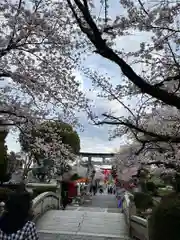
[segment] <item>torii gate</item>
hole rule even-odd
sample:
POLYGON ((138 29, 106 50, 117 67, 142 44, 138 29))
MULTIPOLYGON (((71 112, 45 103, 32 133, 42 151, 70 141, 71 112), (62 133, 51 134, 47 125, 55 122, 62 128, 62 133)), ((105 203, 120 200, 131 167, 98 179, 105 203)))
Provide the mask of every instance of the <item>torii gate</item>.
POLYGON ((115 154, 113 153, 93 153, 85 152, 81 152, 80 151, 79 156, 83 157, 87 157, 88 159, 88 164, 92 164, 92 158, 102 158, 102 163, 106 163, 106 158, 110 158, 114 157, 115 154))

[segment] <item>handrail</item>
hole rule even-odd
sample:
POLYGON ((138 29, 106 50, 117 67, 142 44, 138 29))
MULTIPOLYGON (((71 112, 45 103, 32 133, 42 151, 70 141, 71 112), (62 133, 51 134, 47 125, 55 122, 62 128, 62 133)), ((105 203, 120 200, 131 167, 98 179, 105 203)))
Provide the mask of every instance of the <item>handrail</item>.
POLYGON ((147 220, 136 215, 136 212, 134 208, 134 202, 129 198, 134 196, 130 193, 126 192, 124 195, 123 200, 123 212, 125 216, 126 222, 128 226, 129 232, 130 237, 133 238, 140 240, 149 240, 148 222, 147 220))
POLYGON ((130 233, 131 237, 136 239, 143 240, 147 240, 149 239, 148 222, 147 220, 141 217, 134 215, 132 215, 130 221, 130 233))
POLYGON ((60 196, 57 194, 53 192, 45 192, 39 195, 34 199, 33 200, 32 211, 33 209, 33 221, 35 221, 36 222, 38 218, 42 216, 44 213, 50 209, 59 209, 60 207, 60 196))
MULTIPOLYGON (((57 194, 53 192, 44 192, 33 199, 32 209, 33 213, 33 221, 36 222, 38 218, 42 216, 44 213, 50 209, 59 209, 60 207, 60 196, 57 194)), ((0 204, 0 216, 1 216, 4 210, 5 204, 6 203, 2 202, 0 204)))
POLYGON ((126 222, 128 225, 129 227, 130 223, 129 220, 130 222, 130 200, 127 192, 125 192, 123 200, 123 211, 125 215, 126 222))

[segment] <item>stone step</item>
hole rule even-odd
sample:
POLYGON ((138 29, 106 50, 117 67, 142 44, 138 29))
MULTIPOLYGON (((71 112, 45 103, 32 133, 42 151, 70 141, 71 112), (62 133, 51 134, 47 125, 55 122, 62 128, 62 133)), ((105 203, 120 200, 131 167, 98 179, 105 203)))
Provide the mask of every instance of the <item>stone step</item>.
POLYGON ((39 240, 114 240, 130 240, 129 238, 125 236, 107 235, 100 235, 90 234, 84 233, 86 234, 80 233, 74 233, 60 232, 62 233, 56 232, 50 232, 52 233, 46 232, 40 232, 38 233, 39 237, 39 240))

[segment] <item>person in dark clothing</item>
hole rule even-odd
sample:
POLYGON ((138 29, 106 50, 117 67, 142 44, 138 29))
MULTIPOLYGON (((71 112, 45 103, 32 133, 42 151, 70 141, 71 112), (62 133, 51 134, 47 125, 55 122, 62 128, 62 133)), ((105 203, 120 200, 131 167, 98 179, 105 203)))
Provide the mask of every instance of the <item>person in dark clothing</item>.
POLYGON ((95 185, 93 185, 93 194, 96 195, 97 191, 97 186, 95 185))
POLYGON ((31 221, 32 213, 31 215, 32 204, 31 195, 27 192, 21 192, 15 193, 15 192, 10 194, 7 201, 5 205, 5 210, 1 217, 0 218, 0 239, 3 240, 19 239, 34 240, 38 240, 38 236, 36 230, 35 224, 31 221))
POLYGON ((112 194, 113 193, 113 189, 112 186, 109 186, 108 189, 108 194, 112 194))
POLYGON ((67 206, 69 201, 68 194, 69 185, 68 182, 64 181, 62 181, 61 188, 61 199, 62 209, 65 210, 67 206))
POLYGON ((99 191, 102 195, 103 191, 103 189, 104 188, 100 187, 99 191))

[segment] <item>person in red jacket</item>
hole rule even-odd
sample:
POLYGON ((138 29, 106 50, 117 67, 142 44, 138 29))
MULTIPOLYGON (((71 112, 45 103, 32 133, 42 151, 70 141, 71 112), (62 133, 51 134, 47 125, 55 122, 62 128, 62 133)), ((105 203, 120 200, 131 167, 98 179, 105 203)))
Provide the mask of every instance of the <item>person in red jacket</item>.
POLYGON ((70 202, 72 202, 72 198, 76 196, 77 196, 77 189, 76 184, 72 181, 70 181, 68 185, 68 197, 70 202))

